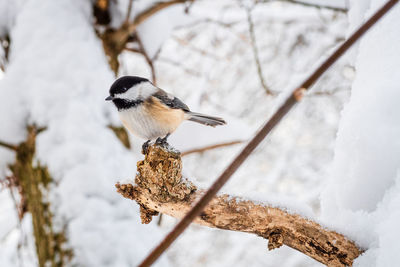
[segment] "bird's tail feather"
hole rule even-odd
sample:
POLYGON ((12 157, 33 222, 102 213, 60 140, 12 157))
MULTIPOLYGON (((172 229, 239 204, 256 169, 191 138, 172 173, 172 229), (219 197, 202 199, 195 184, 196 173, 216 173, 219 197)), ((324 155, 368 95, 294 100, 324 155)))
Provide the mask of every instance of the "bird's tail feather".
POLYGON ((196 122, 202 124, 214 127, 220 125, 222 125, 226 124, 225 120, 221 118, 217 117, 209 116, 204 114, 192 112, 186 112, 186 115, 188 120, 196 122))

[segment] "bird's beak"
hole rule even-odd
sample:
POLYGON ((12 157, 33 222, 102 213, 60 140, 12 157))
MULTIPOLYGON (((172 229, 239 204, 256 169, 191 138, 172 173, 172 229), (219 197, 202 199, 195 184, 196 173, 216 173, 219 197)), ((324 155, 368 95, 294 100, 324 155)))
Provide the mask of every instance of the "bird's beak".
POLYGON ((115 98, 111 96, 107 96, 109 97, 105 98, 106 101, 109 101, 114 99, 115 98))

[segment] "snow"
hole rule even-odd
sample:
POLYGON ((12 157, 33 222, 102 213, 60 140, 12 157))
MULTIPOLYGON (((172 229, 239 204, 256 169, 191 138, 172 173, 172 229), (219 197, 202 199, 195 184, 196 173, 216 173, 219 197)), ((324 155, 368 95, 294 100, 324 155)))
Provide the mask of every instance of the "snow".
MULTIPOLYGON (((111 131, 105 127, 109 122, 110 106, 106 106, 104 98, 113 79, 112 74, 108 67, 100 42, 93 31, 93 27, 88 19, 91 15, 90 3, 79 1, 48 1, 39 3, 32 1, 26 2, 23 9, 19 11, 12 33, 12 42, 10 62, 5 76, 1 83, 1 97, 7 101, 1 107, 1 125, 11 125, 1 131, 1 139, 16 143, 23 140, 26 122, 47 126, 47 130, 37 137, 37 160, 46 165, 56 182, 49 196, 55 216, 54 224, 55 230, 62 230, 67 223, 68 246, 74 248, 74 257, 73 264, 88 266, 131 266, 137 264, 154 243, 154 239, 161 239, 161 233, 154 225, 131 227, 133 221, 139 221, 138 208, 129 201, 122 198, 115 192, 114 184, 119 177, 129 177, 135 173, 135 162, 137 158, 124 148, 111 131)), ((8 259, 7 254, 16 252, 2 249, 0 259, 8 259)), ((167 262, 162 260, 158 263, 163 266, 168 266, 167 262)), ((0 263, 3 267, 11 264, 0 263)), ((23 261, 33 262, 31 258, 23 261)), ((7 162, 13 158, 7 157, 7 162)))
MULTIPOLYGON (((69 246, 74 249, 74 266, 135 266, 177 222, 165 215, 162 224, 141 225, 137 205, 117 194, 113 185, 118 181, 132 181, 136 170, 136 162, 143 157, 140 153, 142 141, 131 136, 132 150, 125 149, 107 125, 121 125, 114 107, 104 101, 114 77, 107 64, 101 44, 93 29, 90 1, 68 0, 20 1, 0 0, 0 36, 7 32, 11 34, 11 55, 4 77, 0 81, 0 140, 16 144, 24 140, 26 123, 34 123, 48 128, 37 137, 36 162, 46 165, 55 181, 47 198, 51 201, 56 231, 65 228, 69 246)), ((390 266, 400 261, 397 224, 400 219, 400 143, 398 138, 400 134, 398 102, 400 98, 399 53, 396 44, 400 44, 399 23, 400 11, 399 6, 363 38, 351 53, 343 58, 329 70, 296 108, 260 146, 223 189, 227 193, 285 209, 313 219, 348 236, 367 251, 355 261, 355 266, 390 266), (342 112, 354 74, 352 64, 356 67, 350 101, 342 112)), ((248 140, 273 111, 289 89, 314 68, 317 62, 379 6, 383 1, 350 1, 349 24, 344 14, 278 2, 256 5, 252 13, 257 43, 266 83, 280 95, 276 97, 267 96, 260 85, 248 34, 245 12, 237 2, 227 1, 195 1, 186 15, 181 5, 166 9, 140 26, 139 33, 148 54, 152 57, 160 50, 155 66, 158 86, 182 99, 192 110, 225 118, 228 123, 225 127, 211 128, 188 122, 181 125, 169 140, 174 147, 182 151, 235 140, 248 140)), ((192 226, 172 246, 155 266, 321 266, 313 260, 286 247, 268 252, 265 239, 246 234, 192 226)), ((8 189, 3 189, 0 194, 0 266, 16 266, 23 261, 23 266, 37 266, 29 213, 19 225, 8 189)), ((183 157, 183 174, 197 184, 207 187, 245 144, 240 144, 200 154, 193 154, 183 157)), ((149 69, 141 55, 125 52, 121 56, 122 74, 150 76, 149 69)), ((128 0, 112 2, 113 24, 117 28, 124 20, 128 0)), ((0 177, 5 177, 7 164, 13 161, 13 153, 0 147, 0 177)), ((154 2, 134 1, 133 17, 154 2)), ((342 6, 344 1, 337 0, 330 4, 342 6)))
POLYGON ((142 23, 138 28, 138 33, 145 48, 146 52, 150 58, 154 58, 154 57, 161 47, 161 46, 170 35, 173 29, 178 26, 186 24, 193 20, 190 16, 185 13, 185 5, 174 5, 159 12, 142 23), (160 25, 163 25, 161 31, 160 29, 160 25))
MULTIPOLYGON (((350 101, 343 112, 336 141, 335 157, 329 179, 322 196, 323 217, 330 224, 354 239, 362 246, 369 249, 366 254, 358 258, 356 266, 366 266, 364 263, 374 261, 369 266, 390 266, 390 263, 399 262, 397 252, 400 248, 397 241, 399 231, 394 228, 400 218, 397 210, 399 192, 398 177, 400 168, 400 123, 398 99, 400 98, 400 77, 398 73, 400 57, 395 44, 400 42, 399 18, 400 8, 397 6, 375 27, 366 35, 360 43, 356 63, 356 78, 353 84, 350 101)), ((385 1, 371 1, 371 10, 365 11, 368 15, 385 1)), ((355 14, 366 8, 353 3, 356 10, 355 14)))

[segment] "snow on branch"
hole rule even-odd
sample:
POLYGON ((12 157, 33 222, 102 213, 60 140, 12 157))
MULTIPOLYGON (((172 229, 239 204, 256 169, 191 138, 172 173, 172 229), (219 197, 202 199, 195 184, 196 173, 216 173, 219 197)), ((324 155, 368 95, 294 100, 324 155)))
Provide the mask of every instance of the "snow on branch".
MULTIPOLYGON (((362 253, 355 243, 338 233, 326 229, 317 223, 296 214, 290 213, 282 209, 252 202, 252 201, 224 194, 215 197, 194 222, 201 225, 227 230, 238 231, 255 234, 269 240, 268 246, 270 250, 278 248, 284 244, 301 252, 328 266, 351 266, 354 259, 362 253)), ((192 207, 204 192, 187 179, 183 178, 181 173, 182 165, 180 152, 154 145, 149 148, 144 161, 139 161, 137 165, 138 172, 135 179, 135 185, 129 184, 116 184, 117 191, 125 197, 136 201, 140 206, 142 223, 148 223, 152 220, 152 216, 162 213, 181 219, 192 207)))

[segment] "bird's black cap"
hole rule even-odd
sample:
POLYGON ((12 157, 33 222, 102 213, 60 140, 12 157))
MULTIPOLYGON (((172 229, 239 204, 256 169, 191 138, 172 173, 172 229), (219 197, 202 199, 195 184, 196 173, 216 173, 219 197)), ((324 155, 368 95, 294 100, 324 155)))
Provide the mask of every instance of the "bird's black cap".
POLYGON ((120 94, 125 92, 130 88, 137 84, 141 83, 142 82, 146 82, 150 81, 148 79, 136 76, 124 76, 119 78, 112 84, 109 91, 110 95, 110 96, 114 96, 116 94, 120 94))

